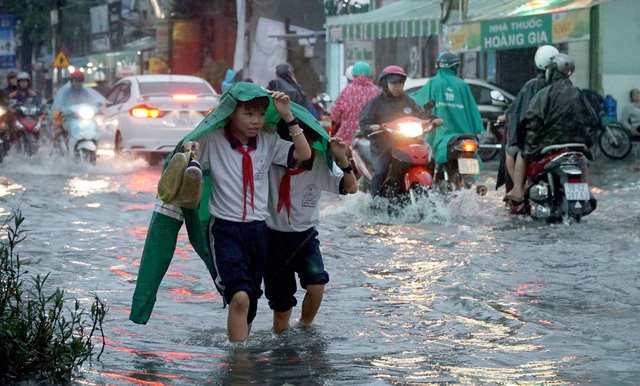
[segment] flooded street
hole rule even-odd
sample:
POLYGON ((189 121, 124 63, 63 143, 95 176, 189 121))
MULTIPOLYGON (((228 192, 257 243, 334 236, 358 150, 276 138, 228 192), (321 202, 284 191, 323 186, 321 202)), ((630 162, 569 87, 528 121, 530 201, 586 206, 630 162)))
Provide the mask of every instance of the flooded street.
MULTIPOLYGON (((23 229, 30 232, 18 249, 24 266, 31 275, 51 273, 47 282, 51 288, 60 287, 89 306, 95 292, 110 308, 103 328, 107 343, 99 362, 86 363, 73 383, 87 385, 508 385, 635 385, 640 377, 640 338, 636 332, 640 313, 640 174, 630 171, 639 160, 633 155, 622 161, 614 162, 598 156, 592 166, 590 186, 598 201, 598 209, 577 225, 549 225, 508 215, 501 200, 505 190, 494 191, 497 161, 488 162, 481 180, 490 190, 484 198, 467 191, 446 203, 435 197, 395 218, 370 210, 370 197, 361 193, 348 197, 325 196, 319 232, 326 268, 331 277, 314 326, 277 335, 270 331, 272 315, 263 296, 247 343, 228 344, 226 332, 227 313, 202 261, 190 247, 183 227, 172 264, 162 283, 152 317, 147 325, 137 325, 127 319, 161 168, 143 162, 100 157, 96 166, 79 165, 62 159, 8 157, 0 166, 0 214, 4 217, 19 205, 25 218, 23 229)), ((300 306, 293 310, 293 319, 300 316, 300 306)), ((299 303, 305 291, 298 291, 299 303)))

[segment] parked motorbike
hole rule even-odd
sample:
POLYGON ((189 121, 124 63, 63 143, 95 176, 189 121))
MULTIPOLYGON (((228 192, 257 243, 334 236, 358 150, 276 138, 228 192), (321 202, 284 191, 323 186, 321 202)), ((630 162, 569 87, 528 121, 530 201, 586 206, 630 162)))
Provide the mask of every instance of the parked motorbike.
POLYGON ((59 146, 62 151, 80 161, 95 164, 99 137, 99 126, 96 120, 99 110, 95 104, 76 104, 64 108, 61 112, 63 119, 63 126, 65 133, 60 138, 59 146))
POLYGON ((364 136, 357 134, 351 142, 351 149, 354 163, 358 174, 362 177, 360 187, 367 192, 374 174, 373 160, 370 148, 370 137, 387 132, 393 138, 392 151, 392 159, 388 174, 383 183, 386 198, 399 198, 401 203, 407 199, 412 203, 416 202, 419 196, 425 193, 427 189, 432 187, 435 164, 435 158, 432 148, 424 140, 424 135, 434 129, 431 120, 424 120, 414 117, 407 116, 394 121, 380 124, 378 129, 372 124, 373 132, 364 136))
MULTIPOLYGON (((444 194, 463 188, 468 189, 472 188, 475 183, 475 176, 480 173, 480 167, 478 159, 476 157, 479 147, 477 137, 474 135, 462 134, 451 137, 447 144, 447 163, 437 164, 434 183, 437 185, 441 193, 444 194)), ((481 195, 485 195, 488 189, 483 185, 476 186, 476 192, 481 195)))
POLYGON ((574 143, 547 146, 542 150, 540 158, 527 166, 527 182, 523 204, 511 206, 513 212, 528 215, 535 219, 544 220, 550 223, 559 222, 580 222, 583 216, 590 214, 597 207, 597 199, 590 193, 588 184, 585 180, 581 168, 589 163, 587 159, 588 149, 586 145, 574 143))

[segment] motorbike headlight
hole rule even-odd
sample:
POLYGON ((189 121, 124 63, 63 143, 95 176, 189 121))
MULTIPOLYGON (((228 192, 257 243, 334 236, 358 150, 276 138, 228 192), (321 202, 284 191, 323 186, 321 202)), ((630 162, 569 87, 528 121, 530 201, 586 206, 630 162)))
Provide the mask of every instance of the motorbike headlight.
POLYGON ((417 137, 423 135, 424 131, 421 123, 417 122, 403 122, 398 124, 398 128, 401 135, 408 137, 417 137))
POLYGON ((4 107, 0 106, 0 116, 4 115, 7 111, 4 107))
POLYGON ((87 106, 83 106, 78 110, 78 114, 82 119, 86 119, 87 120, 92 119, 95 114, 93 109, 91 107, 87 106))

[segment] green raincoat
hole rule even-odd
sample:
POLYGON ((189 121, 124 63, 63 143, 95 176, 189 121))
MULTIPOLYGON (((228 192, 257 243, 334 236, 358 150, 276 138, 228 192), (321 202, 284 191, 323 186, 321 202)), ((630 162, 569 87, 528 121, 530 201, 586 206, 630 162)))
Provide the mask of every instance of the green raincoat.
POLYGON ((437 163, 446 163, 447 149, 447 143, 452 137, 462 134, 482 134, 484 130, 481 117, 475 101, 467 83, 457 77, 453 69, 445 68, 439 68, 436 76, 430 79, 425 86, 410 95, 421 107, 430 100, 434 100, 436 104, 431 113, 444 120, 444 125, 435 129, 430 133, 426 135, 425 139, 432 147, 435 153, 437 163))
MULTIPOLYGON (((129 319, 138 324, 146 324, 150 318, 156 299, 157 291, 173 257, 178 235, 184 221, 186 225, 189 241, 198 255, 204 262, 214 282, 217 276, 208 242, 207 228, 210 216, 208 206, 211 190, 209 171, 205 170, 203 174, 204 186, 199 208, 193 209, 182 208, 158 202, 153 212, 142 255, 129 319)), ((271 97, 267 90, 252 83, 240 82, 229 87, 222 96, 219 105, 190 133, 177 145, 175 150, 167 157, 163 168, 166 168, 173 155, 181 150, 184 143, 196 140, 208 131, 223 129, 236 107, 238 100, 246 101, 262 96, 271 97)), ((317 151, 322 151, 329 166, 333 159, 328 149, 328 134, 306 108, 291 102, 291 111, 305 129, 310 128, 319 133, 322 139, 313 146, 317 151)), ((271 102, 266 113, 265 127, 275 133, 276 125, 281 119, 271 102)), ((222 290, 217 288, 221 295, 222 290)))

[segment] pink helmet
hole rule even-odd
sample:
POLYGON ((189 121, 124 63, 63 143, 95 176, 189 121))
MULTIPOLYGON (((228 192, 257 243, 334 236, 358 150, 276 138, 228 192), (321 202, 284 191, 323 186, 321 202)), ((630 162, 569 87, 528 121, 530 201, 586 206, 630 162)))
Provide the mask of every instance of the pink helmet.
POLYGON ((70 79, 74 80, 75 79, 81 80, 83 81, 85 80, 85 76, 83 72, 79 70, 75 70, 74 72, 70 74, 70 79))
POLYGON ((381 72, 379 78, 379 82, 381 82, 386 76, 391 75, 398 75, 402 77, 407 78, 407 75, 404 70, 400 67, 396 65, 392 65, 384 68, 381 72))

